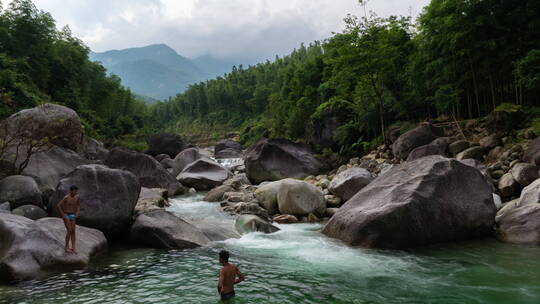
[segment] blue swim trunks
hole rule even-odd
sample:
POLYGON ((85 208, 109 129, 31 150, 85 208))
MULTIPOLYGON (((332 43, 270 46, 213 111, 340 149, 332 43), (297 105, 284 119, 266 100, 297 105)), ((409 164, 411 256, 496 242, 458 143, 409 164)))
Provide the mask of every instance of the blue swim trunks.
POLYGON ((66 219, 68 219, 70 221, 74 221, 76 219, 76 215, 73 213, 66 213, 65 215, 66 219))

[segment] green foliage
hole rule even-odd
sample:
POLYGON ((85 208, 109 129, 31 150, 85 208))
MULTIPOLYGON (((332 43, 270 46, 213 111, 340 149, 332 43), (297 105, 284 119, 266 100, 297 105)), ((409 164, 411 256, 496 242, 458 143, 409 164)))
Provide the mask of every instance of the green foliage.
POLYGON ((130 91, 121 86, 119 77, 107 76, 106 71, 101 65, 90 61, 88 55, 90 50, 80 40, 72 36, 70 29, 66 27, 59 31, 51 15, 40 10, 29 0, 16 0, 11 2, 8 8, 0 12, 0 119, 22 109, 49 102, 65 105, 77 111, 81 117, 87 134, 111 140, 124 134, 134 133, 143 128, 150 118, 145 104, 135 99, 130 91))
POLYGON ((522 110, 522 106, 514 104, 508 103, 502 103, 495 108, 494 112, 501 112, 514 113, 519 112, 522 110))

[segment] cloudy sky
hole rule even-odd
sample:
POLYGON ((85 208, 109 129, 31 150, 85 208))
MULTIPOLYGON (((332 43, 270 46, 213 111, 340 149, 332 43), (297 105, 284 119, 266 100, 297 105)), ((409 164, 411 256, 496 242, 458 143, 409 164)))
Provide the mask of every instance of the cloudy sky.
MULTIPOLYGON (((222 58, 242 58, 247 61, 260 60, 264 58, 272 58, 276 54, 284 55, 301 43, 324 39, 343 29, 343 18, 349 13, 362 16, 365 10, 358 4, 358 0, 33 0, 37 7, 51 13, 56 20, 59 27, 68 24, 74 33, 95 51, 102 51, 140 46, 156 43, 166 43, 184 56, 193 57, 205 54, 210 54, 222 58)), ((397 14, 416 17, 430 0, 370 0, 367 5, 367 11, 372 10, 382 16, 397 14)))

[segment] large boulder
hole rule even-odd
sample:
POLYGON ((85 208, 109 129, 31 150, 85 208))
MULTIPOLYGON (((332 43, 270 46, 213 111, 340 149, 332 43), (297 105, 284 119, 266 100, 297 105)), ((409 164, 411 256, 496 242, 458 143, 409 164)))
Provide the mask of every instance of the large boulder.
POLYGON ((504 174, 500 179, 498 183, 498 187, 502 197, 510 197, 519 189, 519 185, 513 176, 511 172, 504 174))
POLYGON ((139 178, 140 185, 147 188, 162 188, 167 189, 169 195, 172 196, 185 193, 187 189, 179 183, 171 173, 164 168, 159 162, 149 155, 137 152, 116 148, 110 152, 104 163, 111 168, 126 170, 131 172, 139 178))
POLYGON ((306 216, 312 213, 319 215, 323 215, 326 209, 326 204, 323 192, 316 187, 306 182, 292 179, 284 179, 279 184, 277 195, 277 202, 280 213, 285 214, 289 214, 297 216, 306 216))
POLYGON ((539 137, 528 144, 528 146, 523 156, 523 160, 527 162, 535 164, 540 167, 540 137, 539 137))
POLYGON ((142 187, 139 196, 135 209, 135 214, 138 215, 142 213, 145 213, 157 210, 161 210, 168 205, 168 195, 166 189, 154 188, 148 188, 142 187))
POLYGON ((0 202, 10 201, 11 206, 11 210, 21 206, 30 204, 36 206, 43 207, 41 192, 36 182, 32 177, 18 175, 14 175, 5 178, 0 181, 0 202))
POLYGON ((529 245, 540 245, 540 204, 529 205, 516 208, 506 214, 498 220, 496 235, 498 239, 505 242, 529 245))
POLYGON ((322 165, 313 155, 311 151, 307 146, 289 141, 284 139, 263 139, 250 147, 246 153, 245 163, 248 176, 251 181, 258 184, 264 181, 273 181, 288 178, 304 178, 310 175, 317 175, 322 170, 322 165))
POLYGON ((260 205, 262 207, 267 210, 267 212, 271 215, 277 214, 279 212, 277 200, 277 195, 281 181, 276 181, 274 182, 267 183, 259 187, 255 190, 254 194, 260 205))
POLYGON ((60 182, 55 192, 49 202, 49 209, 58 217, 57 205, 69 192, 70 185, 76 185, 79 189, 79 193, 81 204, 80 216, 77 223, 83 226, 99 229, 109 237, 117 237, 126 232, 129 227, 139 195, 141 188, 139 180, 135 175, 128 171, 108 168, 100 165, 84 165, 78 167, 64 178, 60 182))
POLYGON ((102 232, 89 228, 77 226, 76 231, 77 238, 76 243, 78 254, 66 253, 64 249, 66 229, 61 218, 45 218, 35 221, 16 215, 0 214, 0 280, 10 281, 17 280, 40 279, 61 272, 84 268, 88 265, 91 258, 107 250, 107 241, 102 232))
POLYGON ((259 217, 255 215, 240 215, 235 222, 235 227, 239 234, 245 234, 253 232, 273 233, 279 231, 279 229, 268 222, 259 217))
POLYGON ((451 155, 456 155, 461 152, 469 148, 470 147, 470 143, 468 141, 464 140, 458 140, 456 141, 451 143, 448 147, 448 149, 451 155))
POLYGON ((537 179, 539 178, 538 168, 536 165, 528 163, 516 163, 511 169, 511 173, 514 178, 519 184, 523 186, 527 186, 537 179))
POLYGON ((217 187, 216 187, 209 191, 205 196, 203 200, 209 202, 218 202, 222 201, 225 193, 229 192, 233 192, 235 189, 228 185, 222 185, 217 187))
POLYGON ((393 154, 397 157, 402 159, 406 159, 411 151, 418 147, 429 144, 431 142, 441 135, 442 135, 440 130, 434 126, 430 124, 421 124, 421 125, 412 130, 405 133, 398 137, 392 146, 393 154))
POLYGON ((225 140, 221 140, 215 145, 214 150, 214 154, 217 159, 238 158, 242 156, 242 148, 241 144, 233 140, 227 139, 223 139, 225 140))
POLYGON ((81 153, 83 157, 89 160, 105 160, 109 154, 109 150, 105 148, 103 143, 93 138, 84 135, 83 139, 80 153, 81 153))
POLYGON ((76 151, 80 149, 83 137, 83 130, 80 119, 76 112, 64 106, 53 104, 44 104, 33 108, 23 110, 12 115, 4 121, 5 130, 10 134, 17 134, 14 136, 36 140, 45 140, 54 145, 76 151))
POLYGON ((33 220, 37 220, 42 218, 47 217, 47 213, 41 208, 34 205, 24 205, 13 209, 11 213, 17 215, 25 217, 33 220))
POLYGON ((339 197, 344 201, 346 201, 353 197, 359 191, 370 183, 373 179, 372 175, 368 170, 361 168, 350 168, 336 175, 332 180, 328 188, 331 193, 339 197))
POLYGON ((196 148, 187 148, 178 154, 173 160, 171 164, 172 171, 171 172, 175 177, 180 173, 190 164, 200 159, 205 159, 209 160, 210 159, 202 154, 200 149, 196 148))
POLYGON ((89 163, 89 161, 78 154, 71 150, 65 149, 58 147, 52 147, 51 149, 38 153, 32 155, 27 167, 23 170, 21 174, 34 177, 44 197, 50 197, 55 190, 61 178, 71 172, 77 167, 89 163))
POLYGON ((160 154, 166 154, 173 158, 179 153, 186 148, 186 144, 181 136, 174 134, 165 133, 161 134, 156 134, 148 138, 148 144, 149 148, 146 153, 151 155, 156 156, 160 154))
POLYGON ((210 241, 205 234, 190 224, 169 212, 162 210, 157 210, 151 212, 142 214, 137 217, 131 229, 130 234, 131 240, 140 245, 154 248, 175 249, 184 249, 200 247, 209 243, 210 241))
POLYGON ((176 178, 183 184, 187 186, 192 187, 198 190, 209 190, 222 184, 226 180, 232 176, 231 172, 219 164, 213 161, 205 159, 200 159, 188 165, 176 178))
POLYGON ((471 159, 475 159, 480 161, 483 160, 483 159, 487 152, 485 148, 480 146, 473 146, 461 152, 456 155, 456 159, 460 160, 471 159))
POLYGON ((458 161, 437 156, 430 156, 411 162, 404 163, 381 175, 341 207, 324 228, 323 233, 355 246, 382 248, 404 248, 435 243, 476 237, 488 234, 493 226, 496 211, 491 188, 479 171, 458 161))
POLYGON ((500 139, 500 135, 496 134, 492 134, 481 139, 479 141, 480 146, 485 147, 483 148, 491 149, 502 145, 502 140, 500 139))
POLYGON ((412 150, 409 154, 407 158, 407 161, 413 161, 420 158, 427 156, 435 155, 446 156, 447 145, 446 144, 442 144, 430 143, 431 144, 424 145, 416 148, 412 150))

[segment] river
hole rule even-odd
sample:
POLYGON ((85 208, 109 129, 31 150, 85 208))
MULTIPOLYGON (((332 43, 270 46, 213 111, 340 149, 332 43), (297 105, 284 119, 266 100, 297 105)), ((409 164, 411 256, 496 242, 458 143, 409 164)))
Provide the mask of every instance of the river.
MULTIPOLYGON (((88 269, 60 275, 45 280, 20 283, 14 286, 0 286, 0 303, 202 303, 218 303, 216 287, 218 269, 217 254, 222 248, 231 251, 231 262, 236 263, 246 275, 246 281, 237 286, 237 298, 234 303, 428 303, 540 303, 540 248, 509 245, 490 239, 445 244, 409 251, 383 251, 352 248, 324 236, 319 231, 322 225, 314 224, 280 225, 281 231, 273 234, 251 233, 238 238, 214 243, 209 247, 180 251, 144 249, 113 248, 109 254, 96 260, 88 269)), ((234 218, 221 212, 218 204, 202 202, 200 195, 173 199, 169 210, 194 223, 216 225, 224 230, 231 229, 234 218)))

